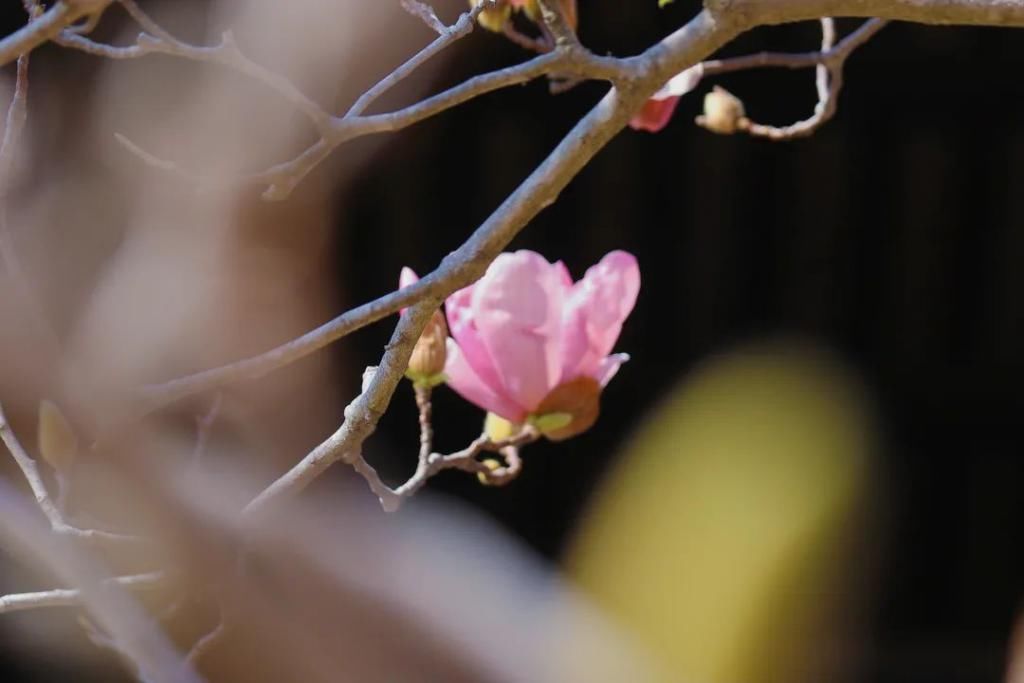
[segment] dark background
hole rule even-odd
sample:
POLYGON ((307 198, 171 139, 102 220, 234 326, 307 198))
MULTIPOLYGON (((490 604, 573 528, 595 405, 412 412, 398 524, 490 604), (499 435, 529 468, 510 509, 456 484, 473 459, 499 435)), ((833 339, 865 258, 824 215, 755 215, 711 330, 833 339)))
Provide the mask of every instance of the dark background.
MULTIPOLYGON (((657 135, 624 130, 513 243, 565 261, 576 277, 611 248, 636 253, 644 276, 640 299, 618 345, 634 357, 609 387, 598 426, 565 446, 531 446, 523 476, 511 487, 489 490, 458 474, 439 477, 430 488, 470 501, 554 562, 616 448, 661 397, 703 357, 750 339, 795 333, 832 347, 860 373, 876 403, 882 427, 889 504, 876 560, 878 581, 863 669, 865 681, 997 681, 1003 669, 1006 643, 1024 588, 1024 474, 1020 431, 1024 361, 1024 48, 1019 31, 893 24, 849 60, 838 116, 811 138, 785 143, 716 136, 692 125, 703 94, 713 81, 742 96, 753 119, 783 125, 809 115, 815 101, 811 71, 761 70, 714 79, 683 100, 671 125, 657 135)), ((348 186, 339 189, 337 284, 346 301, 366 301, 393 287, 401 264, 426 272, 482 221, 558 142, 604 90, 591 84, 553 98, 541 82, 484 97, 394 136, 348 186)), ((685 21, 696 9, 690 2, 658 11, 655 2, 584 2, 580 3, 583 41, 597 52, 634 54, 685 21)), ((454 47, 437 87, 520 59, 522 53, 496 36, 476 35, 454 47)), ((405 471, 414 418, 410 397, 400 394, 373 442, 386 472, 398 477, 405 471)), ((727 47, 727 55, 770 49, 810 50, 818 44, 817 27, 807 25, 757 30, 727 47)), ((441 448, 457 447, 471 435, 479 412, 448 394, 436 400, 441 448)), ((376 361, 391 327, 377 326, 352 338, 346 351, 359 367, 376 361)), ((12 7, 5 32, 21 19, 12 7)))

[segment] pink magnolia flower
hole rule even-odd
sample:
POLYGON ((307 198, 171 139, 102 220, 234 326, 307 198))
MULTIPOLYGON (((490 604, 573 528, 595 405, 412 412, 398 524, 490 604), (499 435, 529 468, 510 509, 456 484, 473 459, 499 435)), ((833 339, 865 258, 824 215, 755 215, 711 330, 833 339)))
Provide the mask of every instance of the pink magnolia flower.
POLYGON ((450 331, 445 372, 448 385, 467 400, 514 423, 521 423, 536 412, 554 389, 581 378, 590 378, 590 385, 604 387, 628 356, 611 353, 623 323, 635 304, 641 280, 635 256, 623 251, 610 252, 575 284, 563 262, 551 263, 535 252, 523 250, 499 255, 481 280, 451 295, 445 303, 450 331))
POLYGON ((671 119, 681 96, 693 90, 699 83, 703 75, 703 67, 700 63, 678 74, 648 100, 638 112, 634 115, 629 124, 632 128, 649 132, 657 132, 664 128, 671 119))

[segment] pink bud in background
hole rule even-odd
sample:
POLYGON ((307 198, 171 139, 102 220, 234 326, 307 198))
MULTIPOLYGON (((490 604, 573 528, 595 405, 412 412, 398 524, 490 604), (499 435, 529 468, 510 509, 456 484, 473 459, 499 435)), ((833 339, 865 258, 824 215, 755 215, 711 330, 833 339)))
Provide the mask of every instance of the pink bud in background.
POLYGON ((535 252, 524 250, 499 255, 481 280, 451 295, 446 303, 450 333, 446 371, 448 384, 467 400, 512 422, 521 423, 538 412, 547 397, 559 386, 583 378, 590 378, 599 387, 605 386, 628 356, 610 353, 635 302, 641 282, 636 258, 624 251, 611 252, 574 284, 563 263, 551 263, 535 252))
POLYGON ((657 132, 664 128, 671 119, 680 97, 693 90, 699 83, 703 75, 703 67, 700 63, 678 74, 648 100, 629 122, 631 128, 652 132, 657 132))

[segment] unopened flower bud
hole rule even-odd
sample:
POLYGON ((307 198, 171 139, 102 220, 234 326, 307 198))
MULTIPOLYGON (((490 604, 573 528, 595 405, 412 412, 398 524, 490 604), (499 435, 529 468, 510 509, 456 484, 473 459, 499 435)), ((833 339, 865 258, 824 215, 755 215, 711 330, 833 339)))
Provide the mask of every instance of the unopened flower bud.
MULTIPOLYGON (((502 1, 495 7, 482 10, 477 17, 478 23, 483 27, 491 31, 501 33, 510 17, 512 9, 511 5, 507 1, 502 1)), ((469 6, 472 8, 484 2, 484 0, 469 0, 469 6)))
POLYGON ((76 434, 58 407, 52 401, 44 400, 39 404, 38 425, 38 446, 41 457, 58 472, 66 472, 71 468, 77 455, 78 447, 76 434))
POLYGON ((697 124, 713 132, 721 134, 731 134, 746 127, 750 123, 745 114, 744 105, 739 98, 719 86, 715 86, 704 98, 704 114, 696 119, 697 124))
POLYGON ((428 322, 414 348, 409 362, 407 374, 415 383, 425 386, 435 386, 443 381, 443 374, 447 357, 446 348, 448 333, 444 315, 438 309, 428 322))
POLYGON ((561 441, 586 431, 596 422, 599 412, 601 386, 598 381, 590 377, 581 377, 556 386, 544 399, 528 421, 551 441, 561 441))

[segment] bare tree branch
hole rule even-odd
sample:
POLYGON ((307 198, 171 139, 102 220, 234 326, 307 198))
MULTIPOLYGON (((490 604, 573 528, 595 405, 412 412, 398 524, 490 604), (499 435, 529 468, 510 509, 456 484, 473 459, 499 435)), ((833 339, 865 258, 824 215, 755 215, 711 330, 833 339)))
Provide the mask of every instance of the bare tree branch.
POLYGON ((83 17, 101 12, 109 5, 112 0, 60 0, 42 15, 32 20, 24 27, 0 40, 0 66, 8 64, 42 44, 53 39, 66 28, 83 17))

